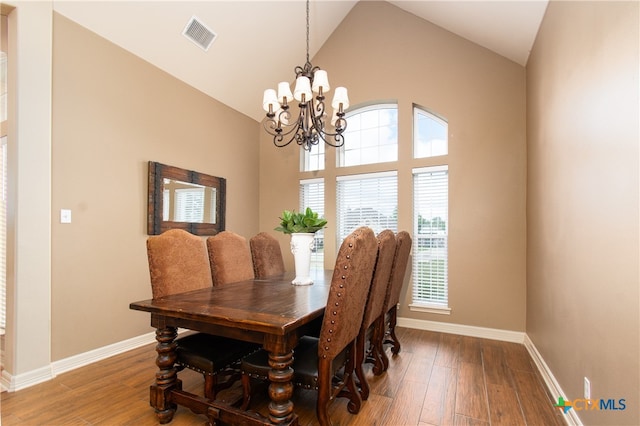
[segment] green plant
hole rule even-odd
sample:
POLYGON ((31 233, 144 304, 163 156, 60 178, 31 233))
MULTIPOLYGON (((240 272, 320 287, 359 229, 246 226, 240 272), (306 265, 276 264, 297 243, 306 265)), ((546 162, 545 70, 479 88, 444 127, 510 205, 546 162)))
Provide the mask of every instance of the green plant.
POLYGON ((318 213, 312 211, 311 208, 307 207, 304 213, 286 210, 284 210, 280 219, 280 226, 276 227, 275 230, 286 234, 299 233, 314 233, 323 228, 324 228, 327 222, 324 218, 318 217, 318 213))

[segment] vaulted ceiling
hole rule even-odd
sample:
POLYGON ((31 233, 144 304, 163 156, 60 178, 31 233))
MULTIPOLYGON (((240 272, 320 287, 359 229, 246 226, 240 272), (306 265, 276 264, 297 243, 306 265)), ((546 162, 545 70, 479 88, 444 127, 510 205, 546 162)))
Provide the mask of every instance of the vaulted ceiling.
MULTIPOLYGON (((293 67, 304 64, 305 56, 306 6, 303 0, 274 0, 234 1, 210 0, 206 1, 54 1, 54 10, 232 108, 259 121, 263 116, 261 105, 262 91, 282 80, 293 80, 293 67), (211 47, 206 51, 186 38, 182 33, 190 19, 194 17, 217 35, 211 47)), ((547 5, 547 0, 501 0, 495 1, 469 0, 415 1, 388 1, 404 10, 495 52, 521 65, 525 65, 547 5)), ((317 0, 310 3, 310 55, 313 56, 359 0, 317 0)))

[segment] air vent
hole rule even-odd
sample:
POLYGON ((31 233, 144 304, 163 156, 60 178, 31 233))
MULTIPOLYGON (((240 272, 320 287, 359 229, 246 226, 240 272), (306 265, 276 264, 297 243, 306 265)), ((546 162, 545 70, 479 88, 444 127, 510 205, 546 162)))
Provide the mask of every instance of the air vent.
POLYGON ((217 35, 204 24, 200 21, 194 15, 189 21, 183 31, 183 35, 190 40, 200 47, 204 50, 207 51, 215 39, 217 35))

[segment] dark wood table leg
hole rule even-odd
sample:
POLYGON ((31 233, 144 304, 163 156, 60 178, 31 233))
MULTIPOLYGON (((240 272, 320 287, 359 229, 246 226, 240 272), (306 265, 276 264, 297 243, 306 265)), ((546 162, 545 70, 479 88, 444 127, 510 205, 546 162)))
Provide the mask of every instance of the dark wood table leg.
POLYGON ((269 418, 272 423, 277 424, 289 423, 294 419, 293 407, 293 403, 291 399, 293 395, 293 386, 292 382, 293 376, 293 370, 291 367, 293 360, 293 352, 289 351, 288 353, 280 354, 269 352, 269 364, 271 368, 269 375, 270 384, 268 393, 271 400, 269 404, 269 418))
POLYGON ((159 423, 165 424, 171 421, 176 410, 177 405, 171 401, 170 394, 173 389, 181 389, 181 381, 177 379, 177 371, 174 365, 176 360, 176 345, 177 329, 174 327, 165 327, 156 329, 156 339, 158 343, 156 347, 157 354, 156 363, 159 369, 156 373, 156 379, 155 384, 150 386, 150 405, 154 408, 158 418, 159 423))

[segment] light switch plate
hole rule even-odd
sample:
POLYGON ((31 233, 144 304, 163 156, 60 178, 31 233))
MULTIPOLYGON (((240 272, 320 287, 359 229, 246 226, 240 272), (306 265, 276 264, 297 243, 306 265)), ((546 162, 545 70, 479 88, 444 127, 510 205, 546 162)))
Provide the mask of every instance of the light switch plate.
POLYGON ((67 223, 71 223, 71 210, 67 209, 61 209, 60 212, 60 223, 64 223, 63 224, 67 223))

